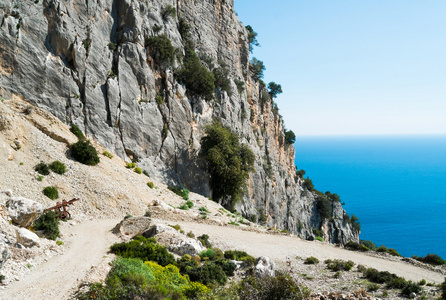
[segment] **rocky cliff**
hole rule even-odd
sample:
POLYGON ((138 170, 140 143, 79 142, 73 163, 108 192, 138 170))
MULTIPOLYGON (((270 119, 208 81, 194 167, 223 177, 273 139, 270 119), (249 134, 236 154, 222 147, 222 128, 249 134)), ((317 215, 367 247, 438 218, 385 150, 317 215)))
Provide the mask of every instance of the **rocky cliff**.
POLYGON ((233 0, 31 0, 18 1, 4 0, 0 5, 0 97, 7 99, 19 98, 51 112, 64 122, 78 125, 89 138, 93 138, 122 158, 137 159, 139 166, 153 177, 173 185, 184 186, 203 195, 212 195, 205 163, 200 157, 200 142, 206 125, 217 119, 239 136, 242 143, 249 144, 255 155, 255 171, 250 174, 247 191, 235 208, 245 216, 255 218, 279 229, 285 229, 306 238, 314 237, 312 229, 323 229, 325 240, 337 243, 359 238, 339 203, 334 203, 332 217, 327 221, 322 221, 316 205, 315 194, 307 190, 295 173, 294 158, 295 148, 285 142, 283 122, 263 83, 250 73, 248 32, 233 11, 233 0), (203 64, 210 70, 219 69, 227 81, 225 88, 216 87, 214 99, 209 101, 200 96, 191 96, 185 85, 178 81, 177 71, 181 68, 187 42, 194 45, 195 51, 203 64), (159 55, 147 42, 152 36, 167 36, 174 50, 173 58, 167 62, 160 60, 159 55))

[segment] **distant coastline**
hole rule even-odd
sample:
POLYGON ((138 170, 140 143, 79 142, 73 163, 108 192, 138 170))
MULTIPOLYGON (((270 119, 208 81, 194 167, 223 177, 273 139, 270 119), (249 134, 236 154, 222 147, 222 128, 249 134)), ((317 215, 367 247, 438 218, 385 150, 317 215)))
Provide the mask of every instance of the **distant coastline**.
POLYGON ((362 227, 361 239, 374 241, 378 246, 383 245, 394 248, 405 256, 417 255, 422 257, 428 253, 435 253, 446 258, 446 241, 439 236, 446 231, 446 197, 444 193, 446 189, 446 134, 438 134, 416 135, 368 135, 360 136, 354 135, 332 136, 300 136, 296 138, 296 165, 298 169, 304 169, 315 185, 316 189, 339 194, 347 210, 359 217, 362 227))

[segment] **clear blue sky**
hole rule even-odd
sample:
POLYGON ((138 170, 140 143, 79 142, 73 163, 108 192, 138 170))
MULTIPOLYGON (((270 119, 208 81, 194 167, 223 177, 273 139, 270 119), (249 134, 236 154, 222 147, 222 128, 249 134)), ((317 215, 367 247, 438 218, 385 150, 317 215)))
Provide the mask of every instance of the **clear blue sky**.
POLYGON ((278 1, 256 0, 234 0, 236 12, 244 25, 251 25, 257 33, 261 47, 255 47, 253 56, 263 61, 266 67, 264 82, 281 83, 284 93, 276 98, 287 127, 299 135, 389 134, 409 134, 446 133, 446 0, 335 0, 282 0, 278 1))

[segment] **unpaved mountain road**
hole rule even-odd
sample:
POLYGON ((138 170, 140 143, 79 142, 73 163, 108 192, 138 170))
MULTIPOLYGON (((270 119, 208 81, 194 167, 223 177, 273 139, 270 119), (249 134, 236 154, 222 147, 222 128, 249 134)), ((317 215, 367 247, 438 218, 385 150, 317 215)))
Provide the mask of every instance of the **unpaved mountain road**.
POLYGON ((257 233, 247 231, 243 231, 233 226, 221 226, 207 225, 191 222, 177 222, 185 232, 192 231, 196 236, 207 234, 217 247, 224 249, 233 249, 245 251, 255 257, 266 256, 277 262, 284 262, 288 260, 295 260, 297 256, 304 258, 312 256, 317 258, 321 261, 328 259, 336 259, 351 260, 357 265, 361 264, 367 267, 372 267, 382 271, 388 271, 397 275, 416 282, 424 279, 428 282, 436 283, 440 283, 444 281, 445 275, 432 271, 414 266, 401 261, 394 261, 382 258, 367 255, 363 253, 350 251, 336 247, 334 245, 315 242, 305 241, 295 237, 257 233))
POLYGON ((71 226, 64 226, 62 229, 63 239, 65 243, 65 250, 63 254, 56 256, 31 270, 32 271, 19 281, 12 283, 0 292, 0 299, 17 300, 34 299, 69 299, 70 291, 78 285, 82 279, 92 267, 97 265, 102 261, 112 243, 119 242, 119 238, 111 232, 112 228, 121 220, 90 220, 71 226))
MULTIPOLYGON (((19 281, 15 282, 0 292, 0 299, 17 300, 31 299, 36 300, 45 299, 70 299, 71 294, 92 267, 100 264, 111 245, 121 240, 110 231, 120 220, 114 220, 89 220, 73 226, 64 226, 63 233, 66 248, 63 254, 55 257, 31 270, 31 272, 19 281)), ((399 261, 393 261, 343 249, 327 244, 305 241, 295 237, 259 233, 241 230, 232 226, 218 226, 192 222, 176 222, 187 232, 192 231, 195 235, 208 234, 214 245, 223 249, 235 249, 245 251, 256 257, 266 256, 277 262, 283 262, 301 257, 316 256, 319 260, 332 259, 350 260, 368 267, 373 267, 381 271, 389 271, 405 278, 416 282, 422 279, 435 283, 441 283, 444 279, 444 275, 399 261)), ((154 222, 171 223, 171 221, 153 220, 154 222)))

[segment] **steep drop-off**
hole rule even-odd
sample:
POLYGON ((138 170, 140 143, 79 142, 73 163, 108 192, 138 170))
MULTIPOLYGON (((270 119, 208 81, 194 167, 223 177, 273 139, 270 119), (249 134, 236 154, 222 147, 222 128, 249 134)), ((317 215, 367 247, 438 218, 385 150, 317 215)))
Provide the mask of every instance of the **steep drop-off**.
POLYGON ((248 32, 234 13, 232 0, 140 0, 46 0, 20 1, 4 0, 0 6, 0 97, 5 99, 20 98, 51 112, 64 122, 77 124, 86 134, 120 156, 139 160, 138 165, 153 177, 173 185, 184 186, 203 195, 212 195, 205 163, 200 157, 200 141, 204 133, 204 127, 217 119, 239 136, 241 142, 248 144, 255 154, 255 171, 251 173, 245 195, 235 208, 246 217, 266 218, 266 224, 295 233, 305 238, 314 238, 313 229, 323 228, 327 242, 342 243, 359 237, 347 219, 340 203, 333 203, 332 217, 327 221, 322 221, 318 211, 314 194, 302 186, 302 180, 295 175, 294 156, 295 148, 285 142, 283 122, 263 83, 250 73, 248 32), (185 86, 177 81, 176 73, 181 67, 187 41, 192 42, 202 63, 210 69, 218 68, 229 81, 226 90, 216 87, 214 100, 208 101, 199 97, 191 97, 185 86), (161 61, 147 44, 149 37, 166 35, 175 49, 173 62, 161 61), (186 39, 184 32, 184 23, 191 26, 186 39))

